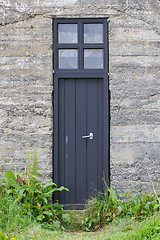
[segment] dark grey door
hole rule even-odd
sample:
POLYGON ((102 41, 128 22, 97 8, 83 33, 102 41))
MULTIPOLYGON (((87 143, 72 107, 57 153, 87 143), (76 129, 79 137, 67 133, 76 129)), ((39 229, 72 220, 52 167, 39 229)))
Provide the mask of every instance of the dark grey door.
POLYGON ((54 54, 55 71, 54 78, 54 181, 60 186, 64 186, 68 188, 69 192, 56 193, 55 197, 61 204, 79 207, 84 206, 86 200, 98 191, 103 191, 103 177, 108 183, 109 173, 109 127, 108 82, 108 72, 107 44, 107 27, 106 20, 89 20, 83 19, 79 20, 54 20, 54 39, 55 43, 54 54), (88 32, 94 35, 97 27, 97 37, 90 39, 90 35, 86 36, 88 32), (70 38, 71 32, 74 39, 70 38), (64 36, 69 36, 65 40, 64 36))

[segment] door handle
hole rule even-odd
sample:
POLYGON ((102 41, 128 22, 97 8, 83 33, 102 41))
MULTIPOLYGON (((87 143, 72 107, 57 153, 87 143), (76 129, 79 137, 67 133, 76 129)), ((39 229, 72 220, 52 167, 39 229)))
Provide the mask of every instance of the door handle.
POLYGON ((90 133, 90 134, 86 136, 82 136, 83 139, 88 138, 91 140, 93 139, 93 133, 90 133))

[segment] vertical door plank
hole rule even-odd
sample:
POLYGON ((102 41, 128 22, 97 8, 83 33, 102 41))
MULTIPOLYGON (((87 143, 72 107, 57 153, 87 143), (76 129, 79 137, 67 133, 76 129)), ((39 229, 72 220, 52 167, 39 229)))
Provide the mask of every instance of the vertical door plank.
POLYGON ((87 194, 88 196, 86 197, 90 197, 97 189, 97 163, 98 165, 97 158, 97 79, 87 79, 87 130, 86 134, 88 134, 92 132, 94 135, 94 136, 93 140, 87 139, 86 138, 87 144, 87 194))
MULTIPOLYGON (((65 92, 64 83, 64 79, 59 79, 59 113, 58 111, 59 119, 58 117, 59 125, 59 130, 58 147, 59 145, 58 152, 58 160, 59 158, 58 165, 58 174, 59 178, 58 183, 59 187, 63 185, 64 185, 65 181, 65 156, 64 149, 65 143, 64 138, 65 140, 64 133, 64 104, 65 98, 64 100, 65 92)), ((63 191, 59 193, 59 201, 62 203, 64 203, 64 191, 63 191)))
POLYGON ((86 139, 82 139, 82 136, 86 134, 86 79, 76 79, 76 202, 80 204, 84 204, 86 199, 86 139))
POLYGON ((67 203, 74 204, 75 202, 75 79, 65 79, 65 185, 69 190, 69 192, 65 192, 65 202, 67 203))
POLYGON ((98 159, 97 169, 98 175, 97 183, 98 185, 98 189, 99 191, 103 191, 103 156, 103 128, 104 124, 103 113, 103 79, 97 79, 97 124, 98 128, 97 129, 97 149, 98 155, 97 153, 98 159))
POLYGON ((110 175, 109 171, 110 167, 109 163, 110 153, 110 144, 109 146, 110 140, 110 135, 109 137, 110 132, 110 128, 109 123, 110 119, 109 115, 110 111, 109 106, 110 108, 109 103, 110 100, 109 95, 108 80, 107 76, 103 81, 103 117, 104 121, 103 132, 104 132, 103 137, 103 173, 105 176, 107 185, 109 186, 109 179, 110 175))

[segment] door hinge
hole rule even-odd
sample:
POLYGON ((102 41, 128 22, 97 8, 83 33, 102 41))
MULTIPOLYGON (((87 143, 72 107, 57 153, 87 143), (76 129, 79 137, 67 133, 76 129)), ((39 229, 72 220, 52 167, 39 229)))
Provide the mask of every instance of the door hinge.
POLYGON ((52 72, 54 75, 54 70, 52 72))

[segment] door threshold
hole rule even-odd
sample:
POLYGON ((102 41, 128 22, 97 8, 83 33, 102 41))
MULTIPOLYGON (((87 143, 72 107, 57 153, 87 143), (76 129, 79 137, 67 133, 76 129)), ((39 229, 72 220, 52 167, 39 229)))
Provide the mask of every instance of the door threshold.
POLYGON ((85 206, 85 204, 62 204, 62 206, 63 206, 65 210, 83 210, 85 206))

